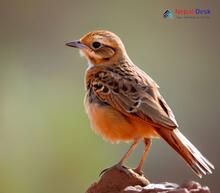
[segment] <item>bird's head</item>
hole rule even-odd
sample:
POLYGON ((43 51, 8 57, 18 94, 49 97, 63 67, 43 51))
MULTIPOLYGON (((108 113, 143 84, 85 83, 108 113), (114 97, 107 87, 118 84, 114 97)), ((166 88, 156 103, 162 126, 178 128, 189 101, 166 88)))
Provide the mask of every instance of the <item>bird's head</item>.
POLYGON ((66 45, 72 47, 81 49, 80 50, 80 51, 86 58, 90 64, 94 65, 105 64, 103 65, 113 64, 126 58, 127 56, 125 48, 122 42, 118 36, 111 32, 102 30, 97 30, 99 31, 94 31, 88 33, 78 40, 67 43, 66 45))

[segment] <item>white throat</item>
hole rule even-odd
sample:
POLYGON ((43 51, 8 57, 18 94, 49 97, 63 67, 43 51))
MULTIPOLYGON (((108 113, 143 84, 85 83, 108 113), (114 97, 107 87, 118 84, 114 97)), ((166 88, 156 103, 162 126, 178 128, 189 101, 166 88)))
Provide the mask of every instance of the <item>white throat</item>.
MULTIPOLYGON (((80 56, 84 58, 87 58, 83 51, 81 50, 79 50, 80 56)), ((90 60, 87 59, 88 63, 88 68, 90 68, 94 66, 95 65, 91 63, 90 60)))

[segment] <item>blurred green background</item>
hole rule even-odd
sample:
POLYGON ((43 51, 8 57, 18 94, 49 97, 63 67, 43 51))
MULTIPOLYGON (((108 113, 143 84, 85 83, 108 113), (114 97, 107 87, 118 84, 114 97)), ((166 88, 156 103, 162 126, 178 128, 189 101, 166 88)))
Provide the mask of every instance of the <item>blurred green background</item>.
MULTIPOLYGON (((128 149, 129 145, 122 143, 115 145, 107 143, 93 133, 91 129, 83 107, 84 88, 83 81, 84 72, 87 67, 85 59, 80 58, 77 50, 69 48, 64 45, 68 41, 77 39, 89 31, 99 29, 106 29, 114 32, 121 37, 133 62, 139 66, 156 80, 164 97, 173 110, 181 130, 216 167, 213 175, 205 177, 201 180, 194 175, 188 167, 167 144, 160 140, 154 140, 148 159, 143 169, 151 182, 169 181, 179 183, 192 179, 210 187, 213 192, 217 192, 220 188, 219 180, 220 132, 219 122, 220 112, 220 64, 219 60, 220 50, 220 3, 216 1, 177 1, 173 0, 165 1, 160 0, 118 1, 82 1, 65 0, 61 1, 43 0, 34 1, 22 0, 1 0, 0 13, 0 55, 1 59, 0 70, 0 193, 61 193, 84 192, 92 182, 98 179, 99 172, 117 162, 124 152, 128 149), (209 8, 212 12, 209 19, 165 19, 161 16, 165 10, 177 8, 187 9, 196 8, 209 8)), ((131 167, 135 167, 144 148, 141 144, 126 164, 131 167)))

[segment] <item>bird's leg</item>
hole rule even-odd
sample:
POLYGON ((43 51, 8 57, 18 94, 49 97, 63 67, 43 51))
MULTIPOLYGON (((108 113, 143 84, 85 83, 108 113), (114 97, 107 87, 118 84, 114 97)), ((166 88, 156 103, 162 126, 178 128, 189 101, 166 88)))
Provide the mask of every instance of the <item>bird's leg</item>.
POLYGON ((146 160, 147 155, 149 150, 152 143, 152 140, 148 138, 146 138, 144 139, 145 147, 144 152, 139 163, 136 168, 137 169, 134 169, 135 172, 139 174, 143 174, 143 172, 141 170, 145 160, 146 160))
POLYGON ((117 169, 121 170, 122 171, 123 171, 129 175, 131 174, 127 171, 127 168, 123 166, 124 161, 127 159, 134 150, 138 144, 139 140, 134 140, 133 144, 131 146, 124 156, 123 156, 119 162, 115 165, 110 168, 105 169, 99 174, 101 175, 107 171, 112 168, 117 167, 117 169))
POLYGON ((121 159, 118 163, 117 165, 120 166, 122 166, 124 162, 130 155, 134 150, 138 144, 139 140, 134 140, 133 144, 131 145, 129 149, 126 153, 121 159))

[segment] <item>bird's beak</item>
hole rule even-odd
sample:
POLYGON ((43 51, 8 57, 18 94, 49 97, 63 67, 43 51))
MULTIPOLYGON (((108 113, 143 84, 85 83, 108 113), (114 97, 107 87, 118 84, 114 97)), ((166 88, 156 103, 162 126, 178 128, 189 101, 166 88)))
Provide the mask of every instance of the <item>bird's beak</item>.
POLYGON ((86 47, 87 46, 80 42, 82 41, 79 40, 74 40, 76 41, 72 41, 68 43, 66 43, 67 46, 81 49, 86 47))

